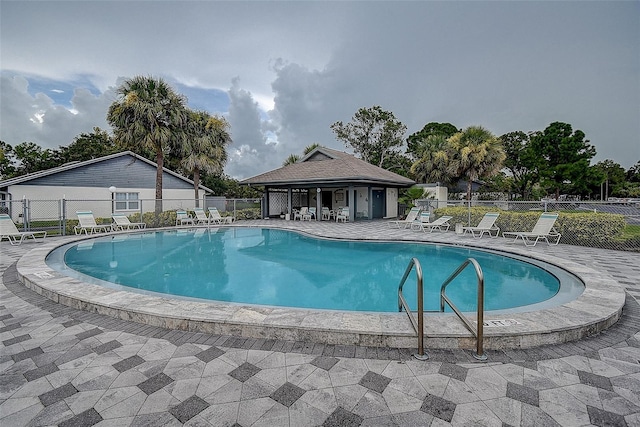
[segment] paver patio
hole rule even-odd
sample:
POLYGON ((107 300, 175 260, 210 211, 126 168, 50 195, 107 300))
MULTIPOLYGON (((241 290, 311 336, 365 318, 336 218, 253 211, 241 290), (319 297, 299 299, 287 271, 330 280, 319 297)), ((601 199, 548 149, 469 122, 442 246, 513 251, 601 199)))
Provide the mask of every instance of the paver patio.
MULTIPOLYGON (((545 426, 640 425, 640 254, 561 245, 556 247, 538 246, 527 250, 546 253, 606 272, 626 288, 627 297, 622 317, 615 326, 596 336, 569 343, 525 349, 488 351, 488 362, 476 362, 466 350, 428 349, 431 359, 425 362, 411 358, 411 349, 383 348, 223 336, 171 330, 120 320, 59 305, 25 288, 18 280, 15 264, 20 257, 39 243, 28 243, 13 247, 3 241, 0 246, 0 426, 52 425, 71 426, 170 426, 174 425, 213 426, 340 426, 541 425, 545 426)), ((304 222, 251 221, 247 225, 276 225, 302 229, 312 234, 359 238, 418 238, 408 230, 392 230, 382 221, 347 224, 304 222)), ((420 236, 424 240, 463 243, 453 232, 420 236)), ((503 244, 502 239, 481 239, 489 246, 503 244)))

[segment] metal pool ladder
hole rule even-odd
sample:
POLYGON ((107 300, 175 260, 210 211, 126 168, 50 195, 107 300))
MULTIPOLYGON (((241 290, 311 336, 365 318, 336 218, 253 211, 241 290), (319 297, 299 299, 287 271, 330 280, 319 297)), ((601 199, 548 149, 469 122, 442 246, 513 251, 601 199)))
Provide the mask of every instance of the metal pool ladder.
MULTIPOLYGON (((458 268, 441 286, 440 295, 440 312, 444 312, 445 301, 460 319, 468 330, 476 337, 476 352, 472 355, 479 360, 487 360, 487 356, 483 353, 483 328, 484 306, 484 278, 482 270, 477 261, 473 258, 467 258, 458 268), (472 324, 460 311, 446 295, 446 288, 469 264, 473 265, 478 282, 477 307, 477 326, 474 328, 472 324)), ((426 360, 430 357, 424 351, 424 330, 423 277, 422 269, 420 263, 416 258, 412 258, 407 267, 398 288, 398 300, 399 312, 404 308, 418 336, 418 353, 413 356, 419 360, 426 360), (414 266, 416 270, 417 284, 417 324, 403 295, 402 290, 405 282, 414 266)))

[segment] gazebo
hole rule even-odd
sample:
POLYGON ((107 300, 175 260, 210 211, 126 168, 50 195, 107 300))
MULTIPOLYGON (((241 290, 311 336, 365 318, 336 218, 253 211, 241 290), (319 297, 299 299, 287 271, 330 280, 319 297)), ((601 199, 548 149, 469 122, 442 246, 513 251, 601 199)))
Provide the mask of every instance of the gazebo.
MULTIPOLYGON (((413 180, 373 165, 347 153, 319 146, 297 162, 241 181, 242 185, 265 186, 263 217, 288 217, 294 209, 305 207, 315 207, 319 214, 324 207, 334 211, 344 207, 349 207, 349 219, 368 219, 394 217, 398 216, 398 190, 416 184, 413 180)), ((322 215, 318 214, 315 219, 320 220, 322 215)))

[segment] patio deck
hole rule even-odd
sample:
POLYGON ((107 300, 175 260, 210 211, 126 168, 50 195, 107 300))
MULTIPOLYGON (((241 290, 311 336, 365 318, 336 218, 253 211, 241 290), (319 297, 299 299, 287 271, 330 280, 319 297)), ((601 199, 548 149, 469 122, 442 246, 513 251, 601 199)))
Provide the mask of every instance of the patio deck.
MULTIPOLYGON (((411 359, 412 348, 327 343, 320 340, 249 338, 236 335, 181 331, 126 321, 57 304, 20 285, 16 264, 45 249, 39 242, 13 247, 2 241, 0 301, 0 424, 5 425, 223 425, 266 425, 270 426, 337 425, 640 425, 640 280, 640 254, 567 246, 526 248, 510 245, 506 248, 566 264, 624 289, 626 299, 619 322, 595 336, 571 342, 520 349, 488 350, 489 362, 475 362, 468 350, 427 348, 431 358, 427 363, 411 359)), ((431 234, 389 229, 383 221, 348 224, 273 221, 242 222, 246 225, 265 225, 299 229, 311 234, 333 237, 413 239, 482 245, 498 249, 506 243, 500 240, 461 238, 452 233, 431 234)), ((68 238, 54 238, 45 245, 58 245, 68 238)))

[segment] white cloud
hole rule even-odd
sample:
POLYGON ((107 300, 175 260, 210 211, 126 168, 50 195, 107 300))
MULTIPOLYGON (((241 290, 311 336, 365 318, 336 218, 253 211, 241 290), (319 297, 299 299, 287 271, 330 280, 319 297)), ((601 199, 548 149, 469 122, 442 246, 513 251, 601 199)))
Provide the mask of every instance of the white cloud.
POLYGON ((640 64, 639 27, 640 3, 636 2, 229 2, 154 2, 128 2, 126 14, 121 2, 1 2, 2 102, 0 136, 11 145, 30 140, 48 148, 69 144, 78 133, 90 131, 95 126, 105 127, 106 112, 121 76, 150 75, 161 77, 186 92, 196 107, 229 116, 234 142, 226 172, 241 179, 279 166, 290 153, 300 154, 311 142, 345 150, 328 127, 337 120, 349 121, 358 108, 378 105, 392 112, 414 133, 429 121, 450 122, 457 126, 482 125, 498 134, 516 130, 541 130, 554 121, 565 121, 584 131, 598 151, 598 159, 610 158, 628 168, 640 158, 640 64), (42 76, 36 94, 25 85, 32 76, 42 76))
POLYGON ((34 97, 28 93, 28 82, 25 78, 18 75, 12 76, 7 73, 2 73, 0 77, 2 90, 0 96, 0 139, 14 146, 23 142, 33 142, 44 148, 55 148, 68 145, 81 133, 90 132, 97 126, 103 129, 109 129, 106 120, 106 110, 114 98, 114 93, 107 91, 99 96, 95 96, 85 89, 77 89, 71 99, 72 108, 68 108, 55 104, 52 99, 42 93, 37 93, 34 97))

